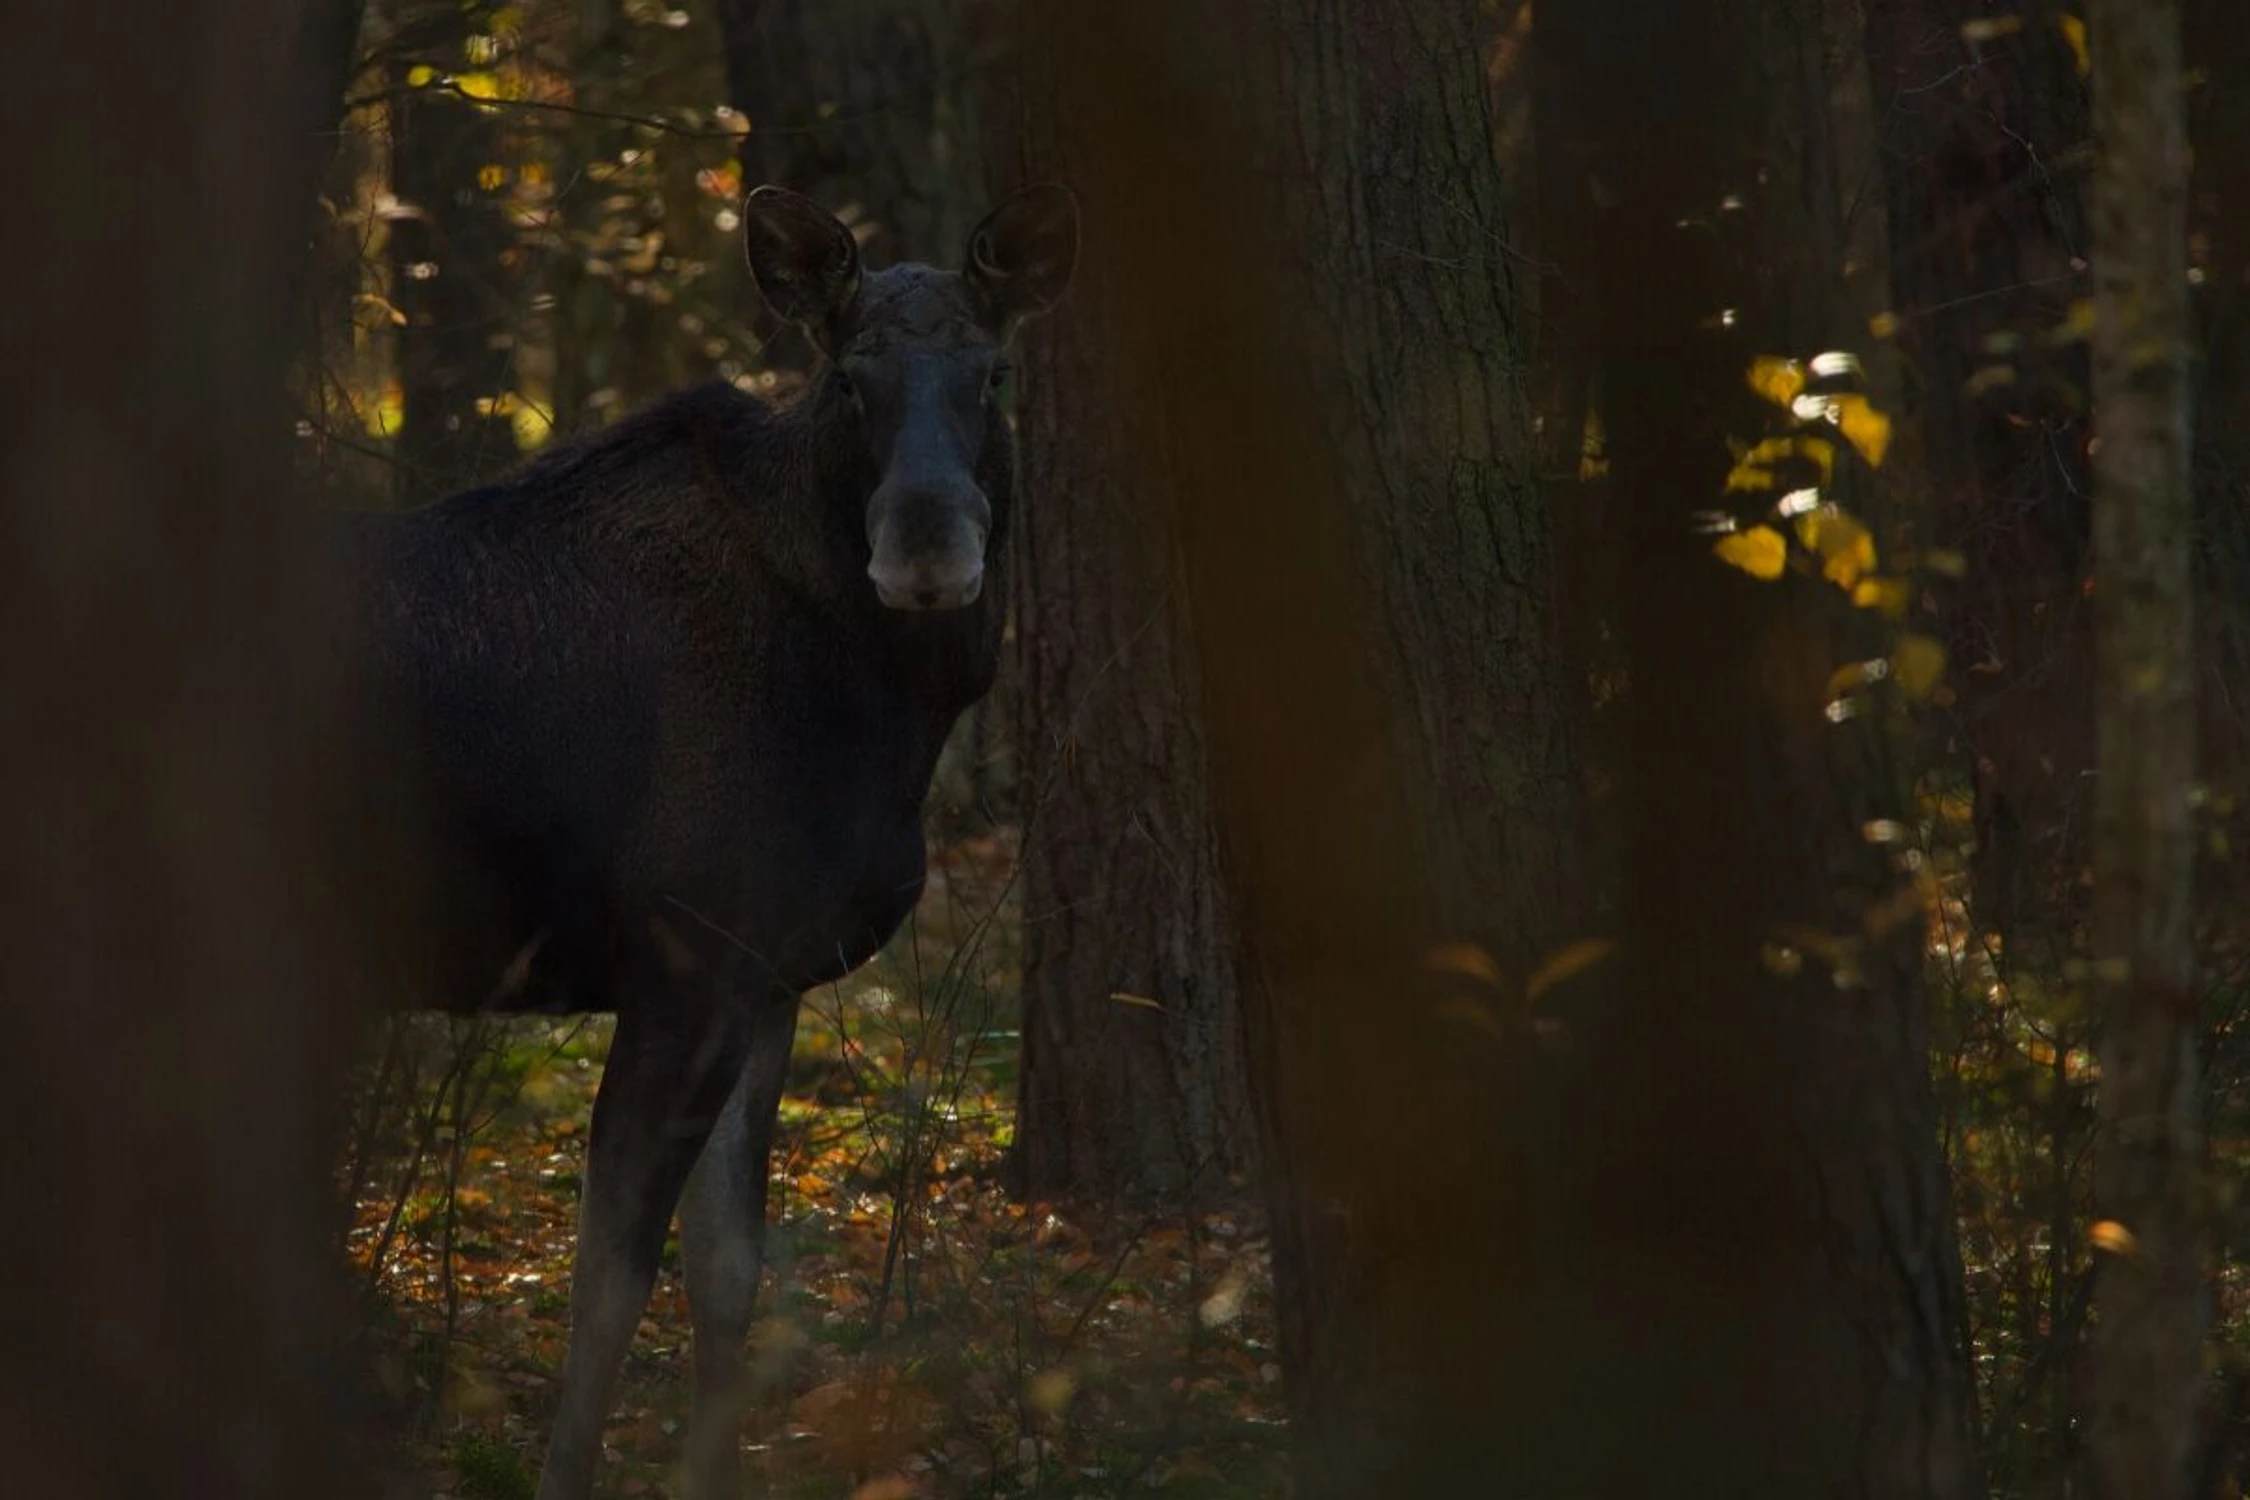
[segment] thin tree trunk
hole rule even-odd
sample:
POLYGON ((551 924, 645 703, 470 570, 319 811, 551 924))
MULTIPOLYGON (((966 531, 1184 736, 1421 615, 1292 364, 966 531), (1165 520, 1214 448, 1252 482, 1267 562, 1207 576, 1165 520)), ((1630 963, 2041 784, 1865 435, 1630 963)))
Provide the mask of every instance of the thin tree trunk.
POLYGON ((391 83, 392 190, 407 211, 389 224, 393 301, 406 320, 396 336, 403 412, 395 450, 398 500, 414 504, 493 475, 516 462, 514 428, 497 401, 513 384, 514 353, 506 325, 509 229, 500 200, 480 173, 503 160, 499 115, 444 88, 414 87, 412 69, 424 65, 445 74, 468 70, 467 45, 483 6, 454 0, 420 0, 401 20, 391 83))
POLYGON ((0 749, 0 1004, 0 1187, 11 1229, 0 1242, 0 1447, 11 1492, 72 1497, 240 1496, 247 1500, 369 1492, 371 1468, 348 1440, 330 1216, 338 999, 316 902, 324 706, 308 648, 309 568, 293 549, 282 374, 308 265, 309 187, 330 146, 334 99, 310 100, 297 5, 61 10, 15 32, 0 125, 8 140, 40 142, 11 168, 15 189, 40 206, 40 230, 0 244, 0 319, 10 346, 0 370, 0 664, 11 698, 0 749), (131 110, 88 108, 84 85, 91 58, 131 110))
POLYGON ((1893 245, 1893 314, 1909 384, 1905 395, 1932 498, 1934 538, 1965 558, 1966 576, 1946 593, 1960 727, 1976 780, 1975 914, 1983 931, 2000 935, 2006 959, 2054 968, 2070 958, 2083 918, 2092 765, 2092 617, 2083 586, 2087 568, 2085 345, 2056 335, 2088 292, 2082 184, 2085 103, 2061 22, 2074 8, 2062 0, 2026 0, 2007 25, 1979 33, 1978 24, 1998 19, 1984 0, 1867 0, 1867 45, 1883 134, 1893 245))
POLYGON ((2194 828, 2190 797, 2197 761, 2192 583, 2193 517, 2187 384, 2186 135, 2182 98, 2181 19, 2176 0, 2099 0, 2090 9, 2096 148, 2092 198, 2096 290, 2094 512, 2100 774, 2096 816, 2095 973, 2103 1010, 2097 1210, 2113 1227, 2097 1272, 2093 1324, 2084 1376, 2087 1456, 2093 1493, 2108 1500, 2186 1496, 2204 1388, 2202 1358, 2207 1312, 2198 1004, 2191 904, 2194 828))

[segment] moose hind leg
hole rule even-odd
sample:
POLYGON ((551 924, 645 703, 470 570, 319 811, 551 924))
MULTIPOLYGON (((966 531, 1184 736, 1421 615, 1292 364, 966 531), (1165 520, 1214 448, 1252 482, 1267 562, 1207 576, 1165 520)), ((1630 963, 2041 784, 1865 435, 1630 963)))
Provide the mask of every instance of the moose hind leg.
POLYGON ((694 1330, 695 1393, 687 1446, 687 1493, 691 1500, 734 1500, 740 1492, 739 1460, 741 1425, 749 1394, 743 1355, 761 1274, 770 1153, 775 1119, 789 1064, 798 1008, 797 997, 786 992, 760 998, 754 1014, 747 1062, 689 1182, 682 1208, 682 1246, 688 1299, 694 1330))
POLYGON ((652 1287, 669 1225, 684 1184, 743 1067, 749 1019, 737 1007, 712 1005, 690 1018, 674 1011, 621 1014, 596 1102, 583 1189, 571 1298, 571 1333, 560 1399, 537 1492, 538 1500, 583 1500, 590 1495, 601 1451, 602 1429, 615 1400, 621 1367, 652 1287))

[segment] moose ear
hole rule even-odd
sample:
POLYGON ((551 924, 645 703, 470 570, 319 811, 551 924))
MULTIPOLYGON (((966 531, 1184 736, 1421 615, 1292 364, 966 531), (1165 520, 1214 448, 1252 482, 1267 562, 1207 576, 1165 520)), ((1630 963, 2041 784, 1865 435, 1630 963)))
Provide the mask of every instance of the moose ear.
POLYGON ((744 237, 746 257, 763 298, 779 318, 804 328, 824 350, 830 348, 835 331, 857 300, 861 282, 859 249, 848 228, 810 198, 769 184, 755 189, 745 202, 744 237))
POLYGON ((1004 338, 1019 321, 1045 312, 1061 297, 1072 275, 1078 251, 1078 209, 1074 194, 1055 183, 1021 188, 991 212, 969 236, 963 273, 988 320, 1004 338))

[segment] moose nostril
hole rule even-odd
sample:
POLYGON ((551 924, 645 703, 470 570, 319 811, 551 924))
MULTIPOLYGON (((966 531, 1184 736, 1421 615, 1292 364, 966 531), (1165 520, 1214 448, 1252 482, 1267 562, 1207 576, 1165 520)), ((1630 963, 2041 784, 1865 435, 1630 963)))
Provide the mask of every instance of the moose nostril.
POLYGON ((919 605, 926 609, 935 608, 940 600, 940 591, 933 587, 924 587, 917 591, 916 598, 919 605))

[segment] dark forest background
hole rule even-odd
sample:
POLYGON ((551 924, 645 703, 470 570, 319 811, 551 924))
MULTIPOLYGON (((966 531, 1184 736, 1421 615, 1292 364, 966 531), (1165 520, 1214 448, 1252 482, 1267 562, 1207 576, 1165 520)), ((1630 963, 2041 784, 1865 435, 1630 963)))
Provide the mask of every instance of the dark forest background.
MULTIPOLYGON (((931 892, 889 951, 806 1006, 783 1118, 750 1467, 780 1495, 2239 1495, 2250 1470, 2250 1035, 2250 316, 2250 15, 2224 0, 1298 0, 1045 6, 1001 0, 272 0, 29 16, 0 104, 14 159, 0 376, 0 678, 13 684, 0 751, 1 1470, 28 1495, 529 1494, 561 1347, 574 1194, 606 1022, 373 1017, 328 977, 394 937, 333 893, 351 855, 326 839, 343 722, 308 636, 321 602, 297 534, 319 508, 425 504, 698 380, 788 399, 816 356, 763 312, 739 250, 744 192, 780 182, 836 210, 870 259, 952 263, 984 208, 1026 181, 1075 187, 1085 250, 1068 301, 1023 337, 1013 398, 1024 468, 1007 667, 950 747, 929 807, 931 892)), ((642 1327, 604 1473, 613 1494, 672 1494, 688 1327, 669 1272, 642 1327)))

